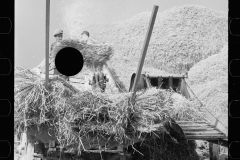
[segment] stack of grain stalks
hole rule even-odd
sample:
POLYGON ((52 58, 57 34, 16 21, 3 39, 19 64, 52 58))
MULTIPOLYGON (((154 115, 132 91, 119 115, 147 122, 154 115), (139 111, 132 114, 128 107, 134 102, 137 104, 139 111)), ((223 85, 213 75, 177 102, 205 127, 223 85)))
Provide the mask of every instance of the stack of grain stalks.
MULTIPOLYGON (((56 56, 58 52, 62 49, 67 47, 71 47, 76 49, 81 53, 82 53, 84 59, 84 63, 89 69, 93 69, 94 71, 96 68, 100 68, 104 67, 102 66, 108 63, 106 62, 109 61, 112 56, 114 52, 113 48, 108 44, 104 43, 99 43, 97 42, 93 43, 89 43, 76 39, 69 38, 62 40, 52 51, 50 54, 54 57, 51 59, 55 59, 56 56)), ((43 71, 41 72, 45 72, 45 63, 44 61, 36 68, 39 68, 43 71)), ((53 67, 55 66, 50 66, 53 67)))
POLYGON ((133 148, 135 143, 141 141, 145 146, 144 150, 140 148, 133 151, 143 152, 148 147, 149 151, 142 154, 160 157, 163 159, 170 157, 177 159, 186 159, 194 155, 189 150, 189 145, 186 141, 180 142, 185 138, 174 137, 168 126, 172 123, 171 117, 177 120, 202 121, 203 118, 200 106, 196 102, 188 100, 170 90, 164 90, 153 88, 143 91, 138 92, 136 96, 136 101, 133 105, 129 101, 131 94, 126 92, 124 93, 111 94, 78 90, 65 81, 58 77, 50 78, 48 88, 45 88, 44 81, 41 77, 28 69, 20 68, 16 68, 15 73, 15 106, 14 110, 15 134, 23 133, 25 126, 39 126, 48 125, 55 129, 56 136, 60 144, 68 150, 72 149, 79 153, 84 150, 104 148, 105 149, 113 149, 120 145, 129 146, 133 148), (153 139, 156 142, 152 143, 153 139))
MULTIPOLYGON (((190 69, 189 74, 188 83, 196 95, 203 103, 208 111, 214 115, 227 129, 228 125, 228 46, 226 45, 219 53, 211 56, 206 59, 199 62, 194 67, 190 69)), ((200 145, 203 143, 207 143, 204 147, 199 147, 198 151, 202 154, 208 154, 208 142, 199 141, 200 145), (200 149, 203 148, 203 150, 200 149)), ((226 153, 228 152, 227 148, 220 146, 221 153, 226 153)))
MULTIPOLYGON (((84 83, 85 83, 85 78, 88 77, 92 79, 93 74, 96 72, 103 71, 103 66, 108 67, 112 75, 118 89, 121 92, 127 91, 123 83, 119 78, 114 68, 108 66, 108 62, 114 54, 114 50, 112 46, 106 43, 100 43, 96 41, 84 42, 77 39, 73 39, 69 38, 68 39, 64 39, 61 43, 54 48, 50 54, 54 56, 53 57, 52 60, 54 60, 55 57, 60 50, 67 47, 71 47, 76 49, 82 53, 84 60, 84 64, 83 68, 80 73, 74 76, 71 77, 79 79, 79 83, 77 84, 72 84, 75 86, 79 89, 84 89, 84 85, 80 85, 84 83)), ((40 73, 45 73, 45 60, 43 60, 39 65, 31 70, 32 71, 40 75, 42 74, 40 73)), ((49 73, 53 75, 53 68, 55 68, 54 61, 52 61, 50 61, 49 73)))
POLYGON ((194 66, 189 72, 189 74, 188 83, 193 90, 196 95, 203 103, 212 114, 222 121, 225 126, 229 125, 227 120, 228 118, 228 61, 228 47, 227 45, 217 54, 213 55, 206 59, 201 61, 194 66))
MULTIPOLYGON (((200 61, 210 56, 218 53, 223 47, 228 40, 228 32, 227 13, 210 9, 203 6, 187 5, 185 6, 178 6, 159 13, 157 15, 153 31, 149 45, 148 50, 144 64, 144 68, 147 67, 153 68, 170 73, 180 74, 184 73, 200 61)), ((134 71, 135 73, 140 57, 141 49, 142 49, 150 17, 151 17, 151 12, 145 12, 136 15, 130 19, 119 22, 103 25, 99 25, 93 24, 87 27, 88 30, 95 39, 103 41, 108 41, 112 43, 115 50, 115 54, 108 63, 115 69, 128 89, 129 78, 134 71)), ((73 18, 77 15, 72 14, 69 18, 73 18)), ((67 22, 65 25, 68 26, 67 22)))

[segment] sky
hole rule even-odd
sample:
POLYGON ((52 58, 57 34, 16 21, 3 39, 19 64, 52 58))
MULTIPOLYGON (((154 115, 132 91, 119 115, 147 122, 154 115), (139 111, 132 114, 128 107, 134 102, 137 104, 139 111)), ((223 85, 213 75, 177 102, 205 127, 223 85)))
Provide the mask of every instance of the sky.
MULTIPOLYGON (((92 24, 97 24, 101 23, 104 24, 111 23, 128 19, 142 12, 146 12, 147 11, 152 12, 153 6, 158 4, 159 8, 158 11, 162 12, 173 7, 185 5, 201 5, 216 10, 228 12, 228 0, 50 0, 50 34, 49 45, 55 41, 53 34, 56 29, 63 29, 65 38, 69 36, 78 36, 85 26, 92 24)), ((32 68, 37 66, 45 57, 45 36, 46 18, 46 0, 15 0, 15 66, 21 66, 27 68, 32 68)))

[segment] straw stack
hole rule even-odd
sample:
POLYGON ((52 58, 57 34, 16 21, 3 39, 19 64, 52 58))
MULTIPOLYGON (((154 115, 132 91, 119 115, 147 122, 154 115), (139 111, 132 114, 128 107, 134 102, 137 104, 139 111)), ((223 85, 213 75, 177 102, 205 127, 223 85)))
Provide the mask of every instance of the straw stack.
POLYGON ((79 152, 83 150, 104 148, 111 149, 120 145, 130 146, 138 142, 147 139, 157 138, 159 142, 163 143, 160 137, 165 134, 172 143, 178 143, 166 127, 166 123, 171 121, 171 116, 178 120, 202 120, 202 116, 199 108, 192 102, 183 99, 179 100, 173 96, 173 91, 169 90, 163 90, 152 88, 145 91, 138 92, 136 96, 136 102, 134 105, 129 102, 130 93, 106 94, 78 90, 60 78, 54 77, 50 79, 49 88, 45 88, 44 83, 44 79, 29 70, 21 68, 17 68, 15 74, 15 134, 23 131, 24 127, 32 125, 39 126, 49 123, 56 131, 56 135, 61 145, 68 149, 72 148, 79 152))

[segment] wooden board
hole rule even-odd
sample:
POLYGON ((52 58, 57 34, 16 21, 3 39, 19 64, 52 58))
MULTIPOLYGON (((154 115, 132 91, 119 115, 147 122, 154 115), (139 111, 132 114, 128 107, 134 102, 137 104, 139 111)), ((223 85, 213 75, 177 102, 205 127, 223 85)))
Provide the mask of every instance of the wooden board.
POLYGON ((182 121, 177 121, 178 125, 182 128, 183 132, 184 132, 187 139, 198 140, 211 140, 226 139, 227 137, 224 133, 220 131, 210 124, 209 124, 206 122, 198 122, 182 121))

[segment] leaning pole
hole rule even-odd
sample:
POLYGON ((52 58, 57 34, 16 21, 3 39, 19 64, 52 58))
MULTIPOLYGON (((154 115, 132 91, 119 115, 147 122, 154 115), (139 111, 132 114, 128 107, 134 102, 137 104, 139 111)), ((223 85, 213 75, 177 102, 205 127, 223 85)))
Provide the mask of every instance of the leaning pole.
POLYGON ((137 88, 137 85, 139 81, 140 77, 144 62, 147 51, 151 36, 155 21, 157 14, 157 13, 159 6, 154 5, 151 17, 149 24, 148 30, 146 35, 145 39, 141 53, 141 56, 138 66, 135 79, 134 78, 134 83, 132 89, 133 94, 132 92, 131 102, 134 103, 135 99, 136 92, 137 88))

